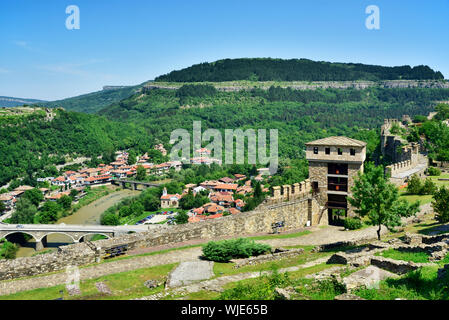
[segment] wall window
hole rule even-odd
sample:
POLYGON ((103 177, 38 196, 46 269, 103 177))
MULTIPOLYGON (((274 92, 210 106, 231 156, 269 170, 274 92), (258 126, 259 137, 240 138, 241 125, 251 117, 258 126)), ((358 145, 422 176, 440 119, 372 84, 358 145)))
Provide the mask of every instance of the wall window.
POLYGON ((338 155, 342 155, 343 151, 342 152, 342 148, 338 148, 338 155))
POLYGON ((314 154, 318 154, 318 147, 314 147, 313 150, 314 154))
POLYGON ((356 152, 355 149, 351 148, 350 150, 350 154, 351 156, 355 156, 356 152))
POLYGON ((330 153, 330 148, 325 148, 325 154, 329 155, 330 153))

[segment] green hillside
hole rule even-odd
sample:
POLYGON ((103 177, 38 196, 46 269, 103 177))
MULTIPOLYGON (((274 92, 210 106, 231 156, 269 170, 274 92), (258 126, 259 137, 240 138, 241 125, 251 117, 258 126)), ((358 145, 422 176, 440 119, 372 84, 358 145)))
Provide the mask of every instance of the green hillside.
POLYGON ((61 107, 67 110, 88 113, 94 113, 103 108, 111 104, 115 103, 132 95, 140 89, 142 85, 134 86, 112 90, 103 90, 87 94, 60 100, 43 103, 38 104, 45 107, 61 107))
POLYGON ((443 100, 449 98, 449 89, 392 89, 370 88, 362 90, 347 89, 343 90, 336 89, 296 90, 272 87, 268 90, 259 90, 232 92, 221 92, 208 85, 201 86, 187 85, 177 91, 162 89, 147 90, 144 94, 138 94, 106 108, 98 112, 109 119, 142 125, 154 139, 160 139, 167 147, 171 131, 177 128, 184 128, 191 131, 193 120, 202 120, 202 129, 213 128, 221 130, 239 128, 243 129, 250 128, 279 129, 279 151, 282 158, 296 159, 304 156, 305 143, 311 140, 333 135, 343 135, 364 140, 369 142, 369 153, 373 153, 379 140, 378 131, 385 118, 401 118, 403 114, 416 115, 424 115, 433 110, 434 100, 443 100))
POLYGON ((157 82, 163 81, 170 82, 206 82, 204 81, 216 82, 242 80, 271 81, 344 81, 367 80, 375 81, 382 80, 433 80, 444 79, 444 76, 439 71, 435 71, 427 66, 422 65, 413 67, 405 66, 388 67, 375 65, 369 65, 357 63, 334 63, 304 59, 292 59, 288 60, 265 58, 244 58, 240 59, 225 59, 210 63, 205 63, 197 64, 181 70, 171 72, 165 75, 158 76, 155 80, 157 82))
MULTIPOLYGON (((132 124, 112 122, 100 116, 57 110, 53 110, 51 115, 40 109, 35 109, 33 113, 27 110, 19 114, 15 112, 5 113, 0 115, 0 178, 0 185, 3 185, 12 179, 20 177, 36 177, 35 173, 44 173, 43 169, 49 176, 55 174, 54 164, 64 164, 64 157, 69 156, 73 158, 80 156, 93 157, 95 158, 100 155, 111 155, 113 151, 129 147, 140 148, 146 150, 150 147, 150 142, 143 130, 132 124)), ((32 183, 32 180, 25 180, 25 183, 32 183)))

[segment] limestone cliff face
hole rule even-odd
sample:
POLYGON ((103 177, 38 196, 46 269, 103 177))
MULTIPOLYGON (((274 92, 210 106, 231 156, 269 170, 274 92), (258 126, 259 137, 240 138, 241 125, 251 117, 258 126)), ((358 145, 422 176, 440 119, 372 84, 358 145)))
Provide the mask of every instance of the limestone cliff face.
MULTIPOLYGON (((386 80, 384 81, 324 81, 302 82, 298 81, 288 82, 247 82, 249 83, 241 82, 242 83, 236 82, 232 83, 226 82, 220 82, 210 83, 218 90, 228 92, 232 92, 246 90, 250 90, 254 88, 259 88, 267 91, 272 86, 279 86, 284 88, 288 87, 297 90, 308 90, 333 88, 336 89, 346 89, 350 88, 357 89, 364 89, 369 87, 392 88, 449 88, 449 81, 443 80, 386 80)), ((178 83, 163 82, 159 83, 151 82, 144 86, 143 90, 160 89, 170 89, 175 90, 181 87, 184 84, 178 83)))

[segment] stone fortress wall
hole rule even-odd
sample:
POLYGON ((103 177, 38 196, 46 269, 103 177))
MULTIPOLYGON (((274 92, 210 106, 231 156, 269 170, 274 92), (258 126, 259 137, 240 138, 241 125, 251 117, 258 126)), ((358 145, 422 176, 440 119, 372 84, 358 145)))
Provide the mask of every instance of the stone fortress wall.
POLYGON ((311 190, 311 184, 310 179, 306 179, 300 183, 296 183, 291 185, 287 185, 279 186, 272 187, 272 195, 265 200, 264 204, 270 204, 270 205, 284 202, 289 201, 300 199, 310 196, 311 190))
MULTIPOLYGON (((415 142, 409 142, 398 135, 391 133, 391 130, 394 125, 398 125, 401 128, 406 128, 403 123, 411 122, 410 116, 404 114, 402 121, 395 119, 385 119, 381 129, 381 151, 383 156, 390 159, 394 162, 385 168, 386 172, 390 174, 395 184, 403 184, 407 178, 401 176, 401 174, 419 167, 419 169, 421 164, 427 164, 427 158, 419 152, 423 150, 420 144, 415 142)), ((422 176, 427 166, 423 165, 422 168, 415 173, 422 176)))
POLYGON ((322 215, 321 208, 318 202, 310 193, 310 183, 306 182, 282 187, 283 192, 280 196, 276 187, 270 200, 253 211, 194 223, 164 227, 155 231, 129 234, 109 239, 63 246, 56 252, 38 255, 33 257, 27 257, 0 261, 0 280, 4 280, 64 270, 69 266, 80 266, 101 261, 105 254, 106 249, 120 245, 128 245, 129 250, 146 247, 177 243, 195 239, 213 239, 273 232, 272 224, 283 221, 285 225, 284 230, 294 230, 310 225, 327 224, 327 215, 322 215))

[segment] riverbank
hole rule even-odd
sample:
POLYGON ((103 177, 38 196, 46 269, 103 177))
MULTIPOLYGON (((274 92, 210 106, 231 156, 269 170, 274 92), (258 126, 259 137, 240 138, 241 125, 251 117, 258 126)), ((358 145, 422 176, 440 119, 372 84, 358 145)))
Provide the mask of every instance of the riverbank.
MULTIPOLYGON (((108 192, 101 192, 101 189, 95 189, 99 191, 92 194, 92 198, 87 196, 78 203, 83 205, 70 215, 62 218, 57 221, 56 224, 78 224, 99 225, 101 214, 110 207, 118 203, 125 198, 135 196, 139 194, 139 191, 125 189, 123 190, 112 186, 108 186, 108 192)), ((56 250, 58 246, 73 242, 69 237, 62 234, 52 234, 47 237, 47 247, 43 249, 43 251, 56 250)), ((30 240, 19 248, 16 257, 25 257, 40 253, 35 248, 34 240, 30 240)))

